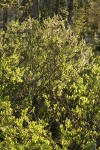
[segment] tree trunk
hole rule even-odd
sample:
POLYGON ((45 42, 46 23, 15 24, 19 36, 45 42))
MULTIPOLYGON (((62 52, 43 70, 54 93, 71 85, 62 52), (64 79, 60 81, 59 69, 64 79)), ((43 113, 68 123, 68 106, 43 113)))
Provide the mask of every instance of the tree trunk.
POLYGON ((7 6, 3 8, 3 28, 5 32, 7 28, 6 27, 7 22, 8 18, 8 7, 7 6))
POLYGON ((33 2, 33 6, 31 14, 31 17, 37 20, 39 20, 39 4, 38 0, 34 0, 33 2))
POLYGON ((67 24, 72 26, 73 22, 72 20, 73 14, 74 4, 74 0, 69 0, 68 5, 68 11, 69 15, 68 16, 68 20, 67 24))
POLYGON ((18 20, 21 22, 25 21, 25 19, 26 19, 28 15, 26 5, 28 2, 28 0, 22 0, 21 5, 23 8, 23 12, 21 18, 18 20))
POLYGON ((56 8, 55 13, 58 14, 59 13, 60 5, 60 0, 56 0, 56 8))

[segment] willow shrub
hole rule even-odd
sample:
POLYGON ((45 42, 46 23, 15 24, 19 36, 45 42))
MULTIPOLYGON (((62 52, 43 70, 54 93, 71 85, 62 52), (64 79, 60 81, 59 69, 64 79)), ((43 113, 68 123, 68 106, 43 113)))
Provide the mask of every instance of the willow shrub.
POLYGON ((28 150, 33 149, 37 150, 36 149, 46 150, 50 149, 50 150, 54 147, 58 149, 57 146, 50 137, 50 135, 48 135, 46 130, 44 130, 45 125, 46 125, 43 121, 39 121, 38 123, 34 121, 29 121, 29 119, 26 114, 27 114, 28 109, 23 110, 21 114, 20 118, 15 118, 15 116, 13 116, 12 110, 10 104, 7 100, 7 98, 5 98, 4 102, 0 102, 0 112, 1 112, 0 116, 0 120, 1 124, 0 125, 0 149, 5 150, 11 149, 14 150, 23 150, 27 149, 28 150))
MULTIPOLYGON (((49 149, 53 149, 55 144, 55 149, 76 149, 88 150, 97 145, 98 148, 99 144, 99 135, 98 131, 99 113, 99 94, 98 90, 100 86, 99 81, 100 73, 99 69, 100 61, 99 56, 94 58, 92 50, 92 46, 90 44, 86 44, 84 39, 80 40, 80 35, 75 33, 71 30, 65 28, 64 21, 57 17, 55 17, 52 19, 49 18, 40 24, 36 21, 29 19, 25 22, 23 22, 20 26, 19 22, 12 22, 8 24, 6 34, 2 30, 0 33, 0 37, 1 41, 0 45, 1 57, 1 70, 0 68, 1 76, 1 98, 4 104, 7 97, 8 98, 12 108, 6 107, 12 110, 11 116, 11 120, 14 119, 15 125, 13 125, 12 121, 4 126, 1 122, 1 130, 4 134, 1 135, 6 137, 1 143, 1 147, 5 147, 6 150, 8 145, 15 149, 49 149), (26 119, 26 127, 23 126, 24 118, 26 119), (26 112, 25 116, 22 116, 23 112, 26 112), (19 133, 19 143, 17 139, 19 133), (33 134, 35 135, 33 138, 33 134)), ((4 110, 4 119, 6 119, 6 113, 4 110)), ((3 103, 2 107, 4 107, 3 103)))

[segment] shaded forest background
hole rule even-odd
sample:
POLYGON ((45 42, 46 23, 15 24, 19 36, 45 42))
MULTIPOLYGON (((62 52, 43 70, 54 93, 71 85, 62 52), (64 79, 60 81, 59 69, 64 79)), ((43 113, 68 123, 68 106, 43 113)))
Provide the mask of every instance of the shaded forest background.
POLYGON ((100 150, 100 1, 98 0, 1 0, 0 3, 0 149, 3 150, 96 150, 100 150))

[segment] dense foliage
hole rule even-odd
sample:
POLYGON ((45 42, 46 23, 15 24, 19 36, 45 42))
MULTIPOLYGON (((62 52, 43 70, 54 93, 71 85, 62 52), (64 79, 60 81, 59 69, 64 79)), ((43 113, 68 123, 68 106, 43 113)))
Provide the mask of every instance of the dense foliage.
MULTIPOLYGON (((0 149, 3 150, 66 150, 93 150, 97 149, 100 150, 100 76, 100 58, 99 54, 100 50, 99 35, 97 28, 93 28, 94 21, 98 25, 97 19, 93 20, 88 18, 84 12, 88 10, 90 5, 92 8, 92 2, 88 4, 88 7, 84 6, 80 3, 75 2, 74 11, 77 10, 77 13, 74 12, 73 19, 69 21, 68 25, 66 27, 66 17, 70 18, 68 11, 65 7, 65 1, 63 0, 58 3, 52 1, 49 9, 49 0, 43 5, 45 1, 40 1, 40 17, 36 19, 32 19, 30 7, 33 7, 33 3, 28 3, 23 6, 27 9, 27 15, 19 19, 26 11, 22 11, 22 7, 18 9, 20 12, 17 19, 13 18, 9 21, 5 22, 4 26, 0 30, 0 149), (92 41, 88 41, 90 37, 92 37, 92 41), (88 21, 88 26, 85 25, 88 21)), ((1 3, 3 9, 14 5, 19 1, 6 1, 2 0, 1 3)), ((89 11, 88 16, 90 15, 90 11, 89 11)))

